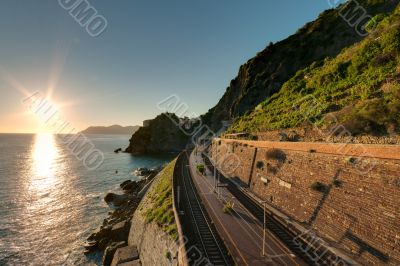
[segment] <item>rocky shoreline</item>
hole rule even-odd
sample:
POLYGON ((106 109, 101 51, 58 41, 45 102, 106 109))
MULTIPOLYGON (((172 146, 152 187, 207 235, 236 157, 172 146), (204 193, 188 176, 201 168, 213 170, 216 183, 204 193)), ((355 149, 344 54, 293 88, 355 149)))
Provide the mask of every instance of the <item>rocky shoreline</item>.
POLYGON ((112 262, 114 254, 117 249, 127 246, 129 232, 133 215, 146 191, 159 171, 159 169, 154 170, 150 170, 138 181, 127 180, 120 184, 120 187, 124 194, 107 193, 104 199, 109 205, 115 208, 113 211, 110 211, 108 217, 104 219, 102 225, 93 232, 88 238, 84 246, 86 255, 97 251, 103 251, 103 256, 102 260, 104 266, 109 266, 112 262))

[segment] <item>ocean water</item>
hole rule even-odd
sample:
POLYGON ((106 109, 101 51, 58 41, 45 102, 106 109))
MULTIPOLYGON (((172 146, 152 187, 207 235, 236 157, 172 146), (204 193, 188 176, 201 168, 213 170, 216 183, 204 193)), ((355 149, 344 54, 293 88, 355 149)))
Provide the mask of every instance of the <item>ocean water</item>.
POLYGON ((118 191, 120 183, 128 179, 134 180, 138 178, 130 174, 135 167, 154 167, 165 163, 172 159, 173 155, 155 157, 151 156, 135 156, 123 153, 115 154, 114 149, 127 147, 130 136, 114 135, 87 135, 97 149, 103 152, 105 159, 103 164, 95 170, 88 170, 63 144, 59 136, 45 134, 0 134, 0 265, 101 265, 100 254, 84 255, 82 244, 95 228, 99 226, 110 210, 103 198, 108 191, 118 191))

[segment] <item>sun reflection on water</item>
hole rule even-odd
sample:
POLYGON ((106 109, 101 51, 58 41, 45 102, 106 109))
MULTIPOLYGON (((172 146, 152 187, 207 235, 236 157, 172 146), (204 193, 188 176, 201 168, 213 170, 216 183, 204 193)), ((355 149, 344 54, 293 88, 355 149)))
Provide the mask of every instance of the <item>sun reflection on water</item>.
POLYGON ((41 191, 48 189, 53 184, 56 182, 56 178, 55 174, 57 169, 57 161, 56 161, 59 156, 59 151, 55 139, 54 135, 42 133, 43 134, 37 134, 35 140, 34 148, 32 152, 33 163, 32 167, 34 176, 32 178, 31 187, 35 188, 36 190, 41 191))

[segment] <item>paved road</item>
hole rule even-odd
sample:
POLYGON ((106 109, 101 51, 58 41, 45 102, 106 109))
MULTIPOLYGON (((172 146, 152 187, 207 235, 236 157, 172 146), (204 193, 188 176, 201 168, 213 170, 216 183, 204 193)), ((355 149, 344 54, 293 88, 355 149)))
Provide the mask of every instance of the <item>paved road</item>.
POLYGON ((212 219, 219 233, 223 238, 237 265, 306 265, 300 258, 295 255, 278 239, 268 231, 266 235, 265 256, 262 255, 263 231, 263 225, 237 200, 233 196, 225 187, 219 187, 219 197, 214 191, 214 179, 212 174, 207 170, 205 175, 201 175, 196 169, 196 165, 204 163, 199 151, 196 155, 194 151, 190 156, 189 164, 190 172, 199 194, 203 201, 205 208, 212 219), (228 201, 234 204, 232 215, 222 212, 224 204, 228 201))

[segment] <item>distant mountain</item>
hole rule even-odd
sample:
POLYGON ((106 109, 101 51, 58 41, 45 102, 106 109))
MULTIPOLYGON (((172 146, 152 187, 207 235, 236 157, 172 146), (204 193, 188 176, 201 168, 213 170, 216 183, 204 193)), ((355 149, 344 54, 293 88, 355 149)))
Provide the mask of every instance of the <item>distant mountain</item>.
POLYGON ((128 126, 124 127, 119 125, 113 125, 108 127, 102 126, 93 126, 89 127, 81 132, 81 133, 86 134, 123 134, 130 135, 136 132, 140 127, 141 126, 128 126))

